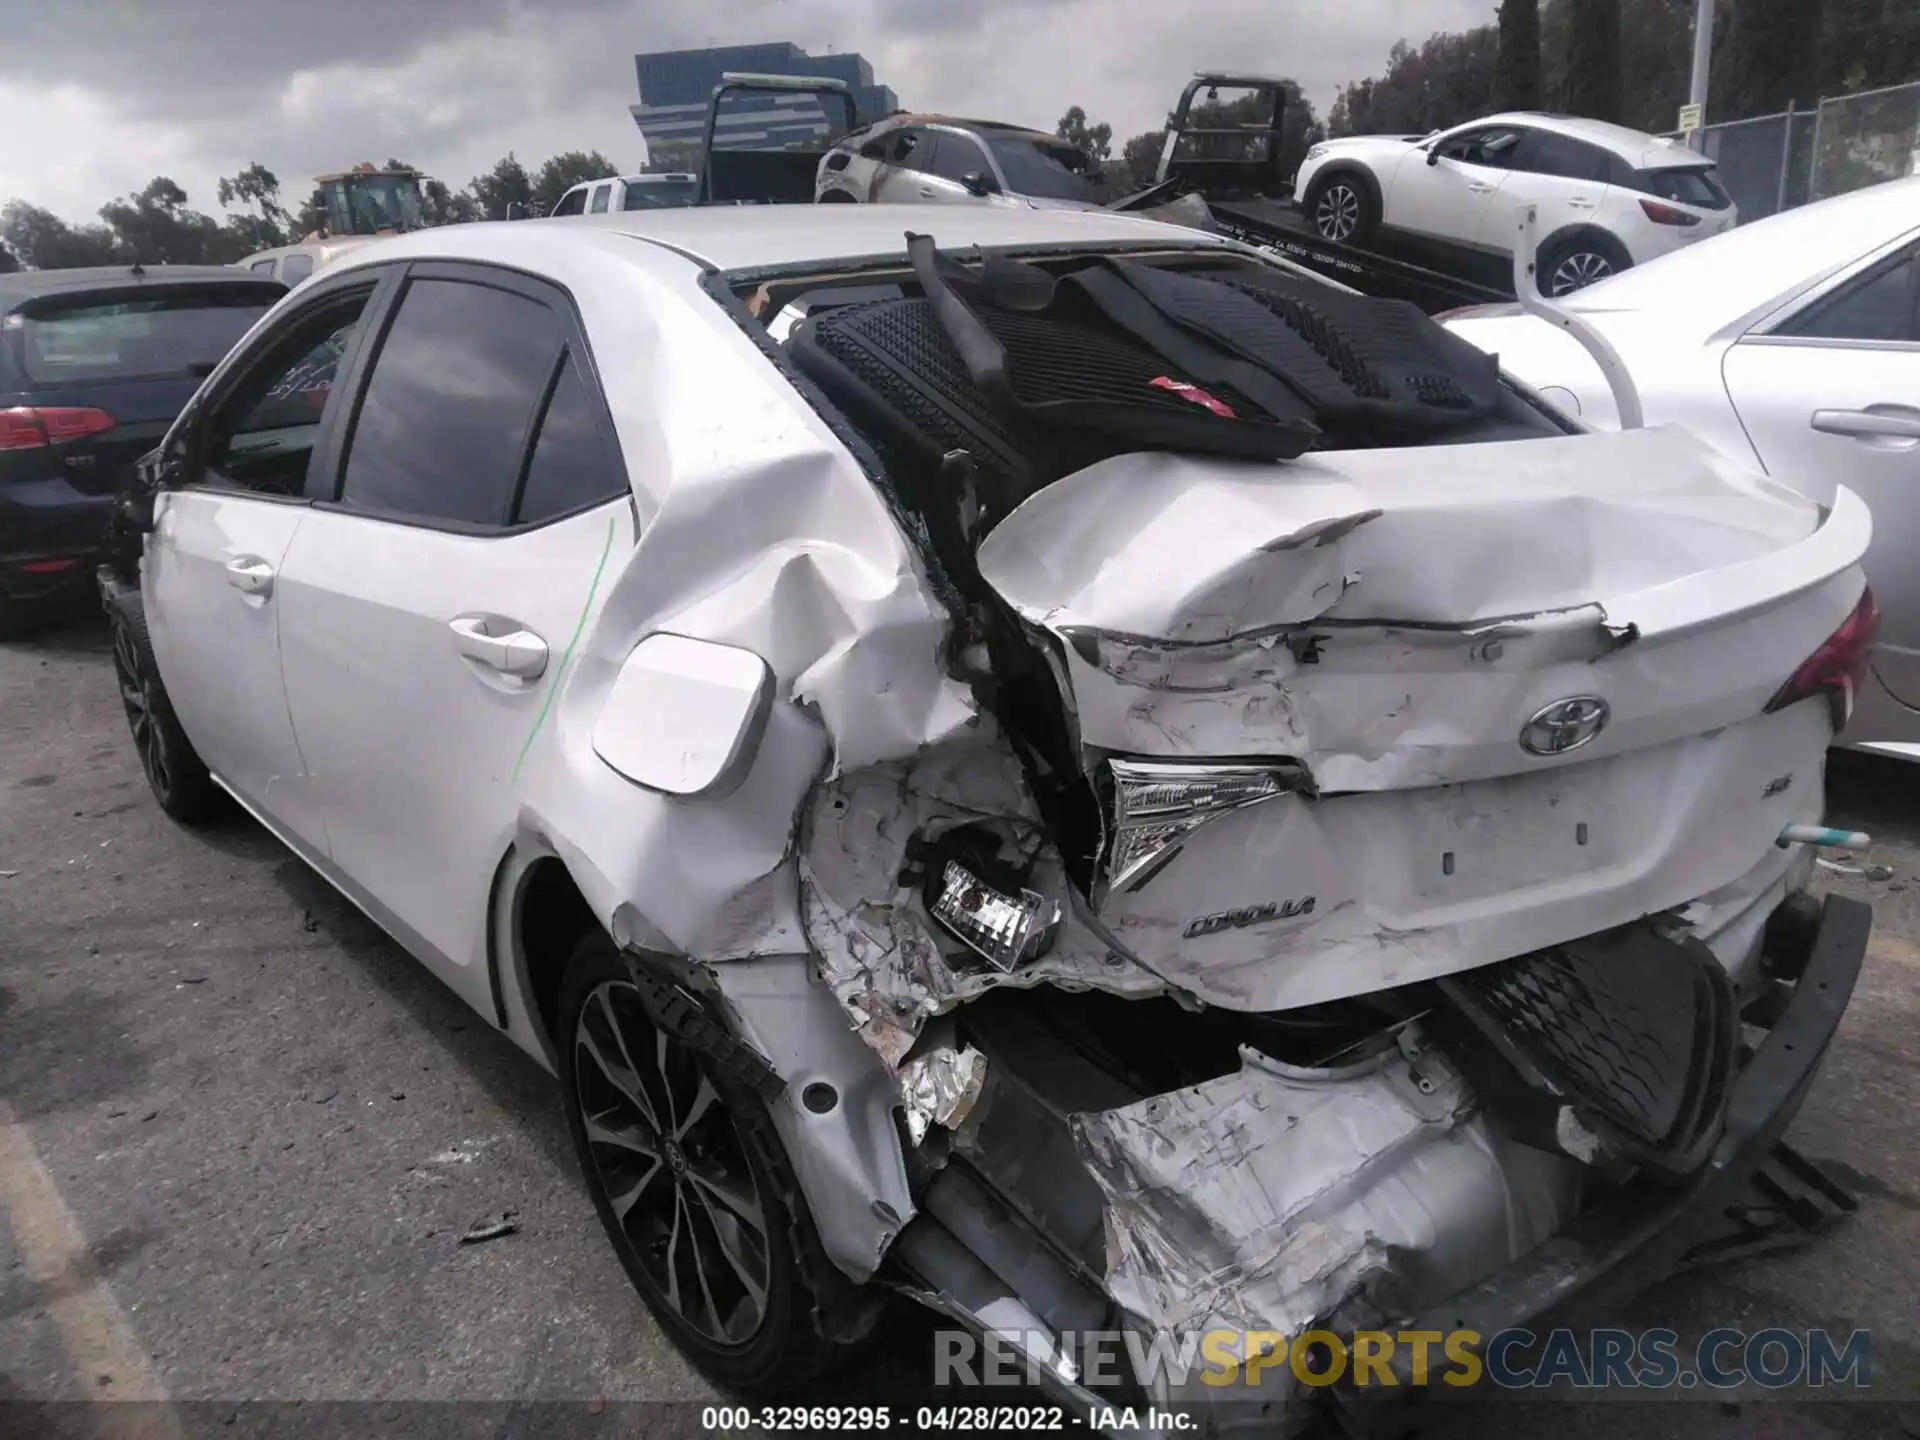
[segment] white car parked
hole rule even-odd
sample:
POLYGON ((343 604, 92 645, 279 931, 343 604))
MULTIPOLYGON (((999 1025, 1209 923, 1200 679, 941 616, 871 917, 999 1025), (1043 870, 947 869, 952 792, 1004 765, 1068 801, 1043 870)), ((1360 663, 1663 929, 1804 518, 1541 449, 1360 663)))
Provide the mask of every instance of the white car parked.
MULTIPOLYGON (((1920 754, 1920 406, 1920 177, 1885 183, 1750 223, 1728 236, 1594 286, 1567 302, 1614 346, 1634 378, 1648 422, 1682 423, 1741 465, 1755 464, 1824 505, 1842 485, 1869 503, 1876 535, 1866 564, 1883 612, 1871 676, 1847 733, 1848 742, 1920 754)), ((1590 425, 1612 427, 1619 422, 1611 394, 1593 359, 1565 333, 1512 305, 1454 311, 1444 322, 1590 425)))
MULTIPOLYGON (((344 257, 266 315, 207 380, 124 502, 117 563, 102 574, 122 695, 152 790, 170 815, 200 823, 233 797, 559 1080, 586 1184, 618 1259, 669 1332, 723 1383, 777 1396, 860 1341, 895 1290, 1007 1344, 1078 1405, 1147 1389, 1160 1404, 1253 1403, 1277 1427, 1330 1396, 1278 1363, 1226 1385, 1131 1358, 1192 1353, 1201 1332, 1365 1326, 1489 1333, 1663 1276, 1775 1147, 1845 1010, 1868 937, 1867 906, 1807 894, 1827 750, 1870 632, 1865 510, 1842 488, 1825 508, 1729 462, 1678 429, 1583 433, 1438 326, 1213 236, 1121 216, 992 207, 766 206, 421 231, 344 257)), ((1358 1412, 1408 1391, 1406 1349, 1398 1384, 1338 1392, 1358 1412)))
POLYGON ((569 189, 549 212, 550 217, 683 207, 693 205, 698 189, 698 176, 690 172, 654 172, 582 182, 569 189))
POLYGON ((1491 116, 1427 136, 1357 136, 1324 141, 1310 148, 1295 178, 1294 192, 1314 229, 1326 240, 1388 246, 1498 284, 1510 280, 1514 218, 1525 204, 1539 207, 1538 277, 1542 293, 1558 296, 1735 226, 1738 214, 1709 160, 1680 144, 1604 122, 1526 111, 1491 116))

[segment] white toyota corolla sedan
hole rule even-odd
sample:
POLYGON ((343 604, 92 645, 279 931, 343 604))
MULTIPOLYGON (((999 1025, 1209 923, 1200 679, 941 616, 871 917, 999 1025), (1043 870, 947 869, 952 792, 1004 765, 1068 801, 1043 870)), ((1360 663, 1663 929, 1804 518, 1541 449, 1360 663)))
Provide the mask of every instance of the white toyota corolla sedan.
MULTIPOLYGON (((1683 424, 1739 464, 1754 465, 1824 505, 1842 485, 1867 501, 1876 536, 1865 566, 1883 610, 1870 676, 1845 739, 1850 743, 1920 756, 1920 383, 1920 177, 1891 181, 1760 220, 1702 246, 1670 256, 1582 291, 1564 302, 1610 341, 1631 373, 1648 422, 1683 424)), ((1443 322, 1591 426, 1613 427, 1618 415, 1601 370, 1575 340, 1546 321, 1509 304, 1451 312, 1443 322)))
POLYGON ((1405 1393, 1414 1352, 1390 1354, 1401 1389, 1332 1383, 1354 1328, 1492 1332, 1665 1275, 1775 1148, 1849 999, 1868 934, 1867 907, 1806 891, 1823 811, 1823 760, 1872 638, 1865 509, 1842 488, 1822 507, 1674 429, 1585 433, 1411 307, 1360 298, 1223 239, 1109 214, 964 207, 762 206, 441 228, 352 251, 270 311, 207 380, 126 497, 103 582, 123 700, 153 792, 170 816, 198 825, 235 800, 559 1080, 574 1146, 615 1255, 671 1334, 722 1383, 774 1395, 858 1345, 895 1292, 1020 1353, 1067 1404, 1143 1395, 1289 1425, 1326 1403, 1362 1410, 1405 1393), (1317 1329, 1287 1363, 1222 1369, 1223 1352, 1317 1329))

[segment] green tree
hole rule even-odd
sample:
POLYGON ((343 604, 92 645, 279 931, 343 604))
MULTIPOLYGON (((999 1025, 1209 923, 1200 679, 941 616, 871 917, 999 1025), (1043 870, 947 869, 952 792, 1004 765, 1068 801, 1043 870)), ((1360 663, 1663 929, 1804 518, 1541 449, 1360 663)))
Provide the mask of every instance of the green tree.
POLYGON ((169 177, 157 176, 141 190, 100 207, 99 215, 113 233, 117 246, 127 257, 146 263, 224 263, 240 257, 233 249, 233 242, 213 219, 187 207, 188 195, 169 177))
POLYGON ((217 198, 222 210, 230 210, 237 204, 245 207, 245 214, 227 219, 227 228, 250 241, 250 249, 266 249, 289 243, 291 219, 280 202, 280 184, 274 173, 256 160, 232 177, 223 177, 218 181, 217 198))
POLYGON ((613 162, 596 150, 589 152, 576 150, 559 153, 543 162, 533 180, 533 200, 540 213, 547 213, 574 185, 587 181, 617 176, 620 172, 613 162))
POLYGON ((1112 125, 1106 122, 1089 126, 1084 108, 1076 105, 1071 107, 1057 122, 1056 135, 1103 162, 1109 157, 1112 137, 1112 125))
POLYGON ((1494 104, 1502 110, 1538 110, 1541 103, 1541 32, 1539 0, 1500 0, 1497 25, 1497 64, 1494 104))
POLYGON ((1616 122, 1621 114, 1620 32, 1621 28, 1620 0, 1562 0, 1567 8, 1566 55, 1558 108, 1576 116, 1616 122))
POLYGON ((1134 186, 1142 188, 1154 182, 1167 131, 1163 129, 1141 133, 1127 140, 1123 146, 1122 157, 1134 186))
POLYGON ((15 198, 0 208, 0 238, 22 265, 34 269, 54 269, 111 264, 121 260, 112 232, 100 225, 72 226, 51 212, 15 198))
POLYGON ((1722 30, 1717 30, 1708 109, 1710 117, 1730 119, 1775 113, 1785 109, 1790 101, 1809 103, 1816 95, 1820 62, 1822 4, 1815 0, 1733 0, 1722 30))
POLYGON ((1377 78, 1361 79, 1341 89, 1329 113, 1327 129, 1334 134, 1423 134, 1474 119, 1495 109, 1494 95, 1498 42, 1495 26, 1485 25, 1465 32, 1432 34, 1417 50, 1402 38, 1390 49, 1386 71, 1377 78))
POLYGON ((471 180, 468 187, 484 218, 492 220, 505 220, 511 208, 516 214, 525 212, 533 200, 533 186, 526 169, 510 151, 486 173, 471 180))
POLYGON ((18 272, 21 267, 19 262, 5 245, 0 245, 0 274, 18 272))

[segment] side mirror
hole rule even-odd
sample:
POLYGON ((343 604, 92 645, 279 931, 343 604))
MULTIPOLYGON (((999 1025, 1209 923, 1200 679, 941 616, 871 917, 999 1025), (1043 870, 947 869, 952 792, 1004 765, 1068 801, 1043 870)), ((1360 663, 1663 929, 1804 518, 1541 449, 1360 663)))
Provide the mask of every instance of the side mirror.
POLYGON ((1426 164, 1430 167, 1437 166, 1440 156, 1437 147, 1428 150, 1426 158, 1426 164))
POLYGON ((961 183, 968 192, 976 196, 986 196, 995 192, 997 188, 995 181, 983 172, 976 171, 967 173, 961 177, 961 183))

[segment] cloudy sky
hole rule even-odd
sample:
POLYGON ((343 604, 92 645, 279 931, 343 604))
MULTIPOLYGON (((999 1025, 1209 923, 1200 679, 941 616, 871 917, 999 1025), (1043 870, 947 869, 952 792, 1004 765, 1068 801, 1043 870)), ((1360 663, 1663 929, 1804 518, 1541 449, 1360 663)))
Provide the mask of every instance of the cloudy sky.
POLYGON ((258 159, 297 197, 313 174, 363 160, 406 159, 458 187, 510 149, 530 165, 561 149, 600 149, 623 168, 638 166, 642 150, 626 109, 638 97, 631 55, 641 51, 773 40, 863 53, 905 104, 1048 126, 1073 103, 1114 125, 1117 139, 1156 125, 1194 69, 1228 66, 1295 77, 1323 112, 1338 85, 1379 71, 1393 41, 1490 21, 1496 0, 1216 0, 1190 7, 1150 0, 545 0, 0 0, 0 200, 22 197, 71 219, 89 219, 102 202, 166 173, 184 186, 194 207, 217 214, 215 179, 258 159))

